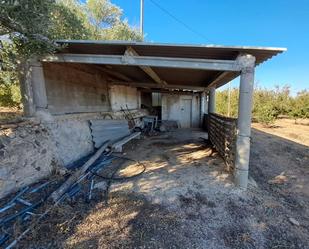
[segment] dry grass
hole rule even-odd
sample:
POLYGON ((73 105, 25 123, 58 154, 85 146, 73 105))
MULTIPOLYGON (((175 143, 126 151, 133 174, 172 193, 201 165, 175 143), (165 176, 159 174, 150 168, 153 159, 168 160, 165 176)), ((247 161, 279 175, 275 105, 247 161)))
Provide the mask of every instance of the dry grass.
POLYGON ((279 119, 275 121, 275 122, 272 126, 268 127, 258 123, 253 123, 252 127, 264 132, 278 136, 304 145, 309 146, 309 119, 297 119, 295 124, 295 120, 289 119, 279 119))

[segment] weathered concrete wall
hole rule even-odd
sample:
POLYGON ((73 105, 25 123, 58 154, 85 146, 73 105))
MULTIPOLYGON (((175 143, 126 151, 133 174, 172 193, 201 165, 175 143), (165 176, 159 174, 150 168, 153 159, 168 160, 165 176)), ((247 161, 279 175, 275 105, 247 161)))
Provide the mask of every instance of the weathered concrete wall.
POLYGON ((180 121, 182 117, 181 116, 181 100, 184 99, 190 99, 192 100, 191 117, 191 127, 195 128, 200 127, 200 98, 198 94, 191 95, 187 95, 171 94, 164 93, 163 95, 162 93, 162 120, 169 120, 180 121))
POLYGON ((54 146, 51 140, 49 131, 42 125, 36 122, 27 122, 27 124, 22 124, 18 125, 13 128, 4 129, 0 130, 0 197, 17 190, 22 187, 49 175, 57 165, 57 159, 55 156, 54 146))
POLYGON ((110 111, 110 106, 108 96, 108 87, 106 81, 101 74, 97 73, 84 71, 79 68, 75 68, 71 65, 51 63, 47 63, 43 65, 44 71, 46 90, 49 111, 53 114, 75 113, 88 112, 95 112, 110 111))
POLYGON ((77 160, 82 157, 87 155, 91 153, 94 149, 92 141, 91 132, 89 127, 89 123, 87 118, 81 116, 77 117, 70 118, 60 117, 56 117, 53 122, 49 122, 45 124, 48 128, 50 132, 52 141, 55 145, 55 151, 62 165, 67 165, 77 160))
MULTIPOLYGON (((126 119, 121 111, 117 112, 88 113, 79 114, 61 115, 52 115, 44 114, 44 117, 40 116, 48 130, 51 135, 50 137, 55 145, 55 150, 59 162, 64 165, 67 165, 88 154, 93 152, 94 148, 92 140, 91 132, 89 124, 89 120, 109 118, 116 119, 126 119)), ((136 109, 131 111, 132 115, 135 117, 141 117, 147 114, 146 113, 145 110, 140 109, 136 109)))
POLYGON ((129 109, 136 109, 140 108, 141 102, 141 96, 136 87, 132 87, 119 85, 108 85, 108 84, 103 74, 96 70, 87 67, 79 66, 74 66, 61 63, 45 63, 43 67, 45 80, 48 109, 51 114, 81 113, 92 112, 119 111, 121 107, 125 109, 127 104, 129 109))
MULTIPOLYGON (((47 176, 56 168, 60 168, 70 164, 80 158, 94 151, 91 133, 89 126, 89 120, 109 118, 118 119, 124 119, 122 111, 116 112, 89 113, 62 115, 51 115, 45 111, 41 111, 36 113, 38 117, 24 123, 13 125, 13 128, 0 128, 0 198, 7 194, 47 176)), ((147 114, 146 110, 138 109, 130 111, 134 117, 141 117, 147 114)))
POLYGON ((120 108, 126 109, 126 105, 127 105, 129 109, 139 109, 141 104, 141 95, 140 91, 138 91, 136 87, 132 87, 119 85, 112 85, 114 86, 110 86, 109 94, 111 103, 111 106, 113 111, 118 111, 122 109, 120 108))

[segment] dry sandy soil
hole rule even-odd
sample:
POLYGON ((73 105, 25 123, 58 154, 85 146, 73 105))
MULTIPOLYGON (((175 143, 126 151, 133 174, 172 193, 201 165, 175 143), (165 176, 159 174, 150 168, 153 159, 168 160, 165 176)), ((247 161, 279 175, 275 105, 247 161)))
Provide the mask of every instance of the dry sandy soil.
POLYGON ((258 123, 254 123, 252 126, 257 129, 261 131, 287 139, 306 146, 309 146, 309 119, 299 119, 295 121, 296 120, 288 119, 279 119, 275 121, 275 122, 272 126, 268 127, 263 126, 263 125, 258 123))
MULTIPOLYGON (((112 184, 108 197, 105 191, 97 191, 92 202, 86 203, 81 199, 75 200, 57 208, 20 243, 19 248, 215 248, 269 248, 278 249, 309 248, 309 153, 308 140, 302 138, 309 135, 306 125, 296 126, 292 129, 279 128, 265 128, 255 125, 253 131, 250 169, 251 181, 247 191, 238 190, 233 184, 231 175, 226 172, 223 160, 200 137, 206 134, 200 131, 180 130, 142 139, 126 146, 125 156, 139 160, 146 166, 146 171, 140 176, 129 181, 112 184)), ((136 163, 129 163, 118 174, 123 176, 138 172, 142 168, 136 163)))

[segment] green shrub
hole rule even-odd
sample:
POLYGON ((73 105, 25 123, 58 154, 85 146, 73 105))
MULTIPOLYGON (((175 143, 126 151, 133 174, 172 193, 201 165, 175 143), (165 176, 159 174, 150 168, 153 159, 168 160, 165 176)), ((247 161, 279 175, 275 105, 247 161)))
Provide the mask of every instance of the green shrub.
POLYGON ((1 41, 0 45, 0 102, 0 106, 11 107, 16 107, 20 106, 21 100, 21 96, 19 86, 16 57, 16 48, 13 43, 1 41))
MULTIPOLYGON (((254 90, 253 103, 253 107, 252 111, 253 119, 261 123, 268 125, 274 122, 280 115, 284 115, 293 118, 309 118, 309 92, 306 90, 301 91, 294 97, 290 95, 290 86, 284 86, 281 88, 276 85, 275 89, 269 89, 257 88, 254 90)), ((216 108, 217 112, 224 115, 228 115, 228 90, 216 91, 216 108)), ((231 89, 230 112, 230 117, 237 117, 238 109, 238 89, 236 88, 231 89)))

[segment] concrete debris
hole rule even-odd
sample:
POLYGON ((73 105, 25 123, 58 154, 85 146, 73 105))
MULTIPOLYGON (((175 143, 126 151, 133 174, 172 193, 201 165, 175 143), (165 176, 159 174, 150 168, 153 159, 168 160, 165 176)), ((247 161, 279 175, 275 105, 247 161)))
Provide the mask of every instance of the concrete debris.
POLYGON ((291 224, 298 226, 300 226, 300 223, 295 219, 291 217, 290 216, 289 220, 291 224))

